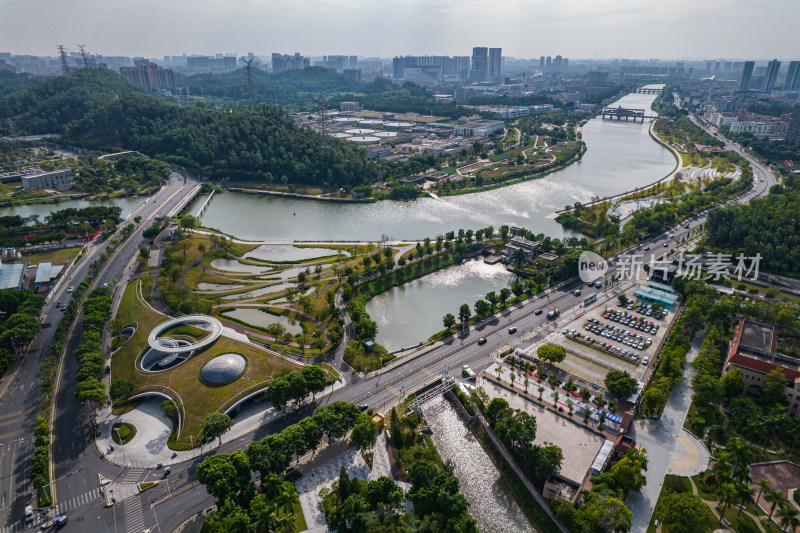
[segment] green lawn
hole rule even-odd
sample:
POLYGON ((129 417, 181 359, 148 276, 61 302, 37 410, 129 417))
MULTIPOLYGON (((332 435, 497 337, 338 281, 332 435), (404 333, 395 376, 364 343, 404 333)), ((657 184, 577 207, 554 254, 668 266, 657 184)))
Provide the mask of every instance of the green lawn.
POLYGON ((63 265, 71 263, 81 250, 81 247, 72 247, 70 248, 66 248, 32 253, 23 255, 23 260, 24 260, 33 265, 48 262, 57 265, 63 265))
POLYGON ((144 306, 136 296, 136 280, 126 286, 117 316, 124 325, 135 321, 139 326, 131 339, 113 356, 112 369, 112 380, 124 379, 133 381, 139 390, 143 389, 172 391, 179 396, 186 411, 184 430, 179 441, 189 442, 189 435, 199 435, 202 419, 209 413, 223 409, 237 396, 268 383, 272 376, 286 368, 299 369, 298 365, 270 354, 255 347, 226 337, 221 337, 210 346, 184 363, 162 372, 146 374, 138 369, 137 362, 146 349, 148 336, 153 327, 168 319, 144 306), (226 385, 210 386, 201 381, 199 373, 204 364, 218 354, 234 352, 244 355, 249 363, 241 377, 226 385))

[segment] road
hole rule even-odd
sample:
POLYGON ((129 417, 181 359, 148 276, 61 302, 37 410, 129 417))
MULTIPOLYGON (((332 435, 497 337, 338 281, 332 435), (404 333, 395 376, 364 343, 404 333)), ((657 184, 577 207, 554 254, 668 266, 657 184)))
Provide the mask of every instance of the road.
MULTIPOLYGON (((89 419, 72 400, 76 360, 67 356, 63 370, 62 389, 58 392, 54 448, 55 478, 64 478, 56 483, 57 505, 71 516, 66 531, 90 530, 102 532, 105 526, 117 532, 133 532, 156 526, 156 519, 165 531, 171 531, 192 514, 211 505, 214 501, 201 486, 195 486, 194 470, 201 457, 173 466, 170 478, 170 497, 151 509, 147 492, 105 509, 98 496, 98 474, 119 481, 139 481, 153 478, 156 472, 120 468, 103 460, 93 447, 89 419)), ((349 385, 320 400, 320 403, 343 400, 379 408, 395 400, 421 382, 442 374, 447 366, 456 373, 464 363, 479 371, 490 364, 490 352, 502 344, 511 343, 522 348, 527 344, 519 340, 521 333, 539 329, 543 334, 526 343, 531 345, 545 335, 546 312, 536 316, 534 310, 558 307, 566 318, 595 290, 584 290, 580 296, 573 296, 574 289, 585 286, 578 279, 546 294, 530 298, 512 310, 506 310, 484 321, 466 334, 448 338, 442 345, 379 376, 368 379, 349 379, 349 385), (516 335, 509 335, 507 329, 512 325, 518 328, 516 335), (486 345, 477 345, 480 337, 487 337, 486 345)), ((31 497, 26 475, 33 447, 29 438, 33 424, 29 414, 38 401, 39 365, 29 362, 42 360, 55 326, 44 330, 37 338, 26 362, 12 381, 8 391, 0 400, 0 412, 15 422, 4 425, 6 419, 0 417, 0 428, 10 427, 0 437, 1 450, 0 465, 3 500, 2 533, 22 530, 22 510, 31 497)), ((257 431, 226 443, 216 451, 227 452, 246 447, 253 440, 278 431, 309 413, 308 408, 261 427, 257 431)), ((668 253, 678 246, 677 239, 705 222, 707 212, 688 221, 690 229, 678 228, 671 239, 665 232, 648 243, 631 248, 628 253, 645 252, 645 246, 653 248, 652 253, 668 253)), ((172 180, 140 214, 146 218, 169 212, 185 194, 174 194, 183 183, 172 180)), ((772 172, 743 154, 752 164, 758 180, 754 188, 737 201, 746 202, 755 196, 764 195, 775 182, 772 172)), ((135 255, 143 223, 121 249, 118 257, 127 258, 135 255)), ((124 265, 116 258, 97 280, 104 283, 121 276, 124 265)), ((89 261, 84 259, 71 275, 74 280, 82 279, 89 261)), ((71 350, 78 344, 76 336, 72 338, 71 350)), ((612 258, 609 274, 617 268, 612 258)), ((49 318, 54 311, 48 308, 46 313, 49 318)), ((63 300, 62 294, 52 302, 63 300)))
MULTIPOLYGON (((24 527, 24 508, 33 501, 32 487, 27 477, 34 449, 32 434, 37 406, 40 400, 41 364, 49 355, 49 349, 62 314, 56 307, 57 302, 67 302, 71 296, 67 288, 78 284, 85 278, 89 266, 108 245, 104 242, 93 242, 88 245, 86 254, 67 275, 67 279, 57 288, 42 312, 43 328, 32 343, 22 365, 10 370, 0 383, 0 479, 0 531, 18 531, 24 527)), ((80 472, 56 484, 56 490, 67 485, 69 494, 81 494, 97 487, 97 476, 91 467, 94 462, 79 465, 70 459, 79 443, 88 441, 88 429, 82 421, 88 422, 87 416, 80 416, 81 406, 73 401, 74 374, 77 364, 75 358, 68 355, 64 361, 63 388, 58 392, 56 422, 54 427, 57 437, 54 442, 55 478, 83 468, 80 472)), ((189 194, 190 190, 199 186, 196 182, 188 182, 185 186, 183 177, 173 173, 167 185, 141 205, 121 226, 129 223, 136 216, 142 216, 142 223, 119 249, 116 256, 98 278, 100 284, 108 282, 122 274, 122 264, 118 258, 130 258, 137 252, 142 230, 154 216, 165 215, 189 194)), ((74 351, 77 339, 74 335, 68 354, 74 351)))

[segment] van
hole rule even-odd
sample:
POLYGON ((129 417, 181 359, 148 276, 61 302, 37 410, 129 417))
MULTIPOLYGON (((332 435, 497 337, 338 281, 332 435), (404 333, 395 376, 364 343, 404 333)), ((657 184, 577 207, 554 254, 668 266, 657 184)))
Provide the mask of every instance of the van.
POLYGON ((596 281, 594 284, 595 288, 599 288, 598 289, 602 288, 602 283, 600 281, 596 281))

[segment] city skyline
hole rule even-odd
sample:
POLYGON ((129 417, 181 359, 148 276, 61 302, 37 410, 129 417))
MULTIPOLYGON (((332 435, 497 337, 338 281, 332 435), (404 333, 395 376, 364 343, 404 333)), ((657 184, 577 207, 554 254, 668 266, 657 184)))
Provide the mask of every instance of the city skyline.
POLYGON ((770 2, 720 1, 693 2, 682 0, 665 5, 645 5, 630 0, 568 1, 560 3, 505 1, 488 8, 478 0, 425 2, 413 1, 398 7, 373 4, 361 0, 325 1, 299 0, 291 3, 281 0, 267 5, 246 0, 234 7, 216 0, 201 0, 189 11, 176 2, 135 2, 124 0, 112 4, 91 0, 80 0, 66 4, 48 0, 32 2, 8 0, 3 3, 0 31, 7 39, 0 48, 15 54, 54 55, 57 44, 77 49, 72 43, 85 43, 94 54, 152 56, 226 52, 268 54, 278 50, 306 55, 343 54, 389 58, 398 55, 468 55, 473 46, 488 44, 503 49, 503 56, 534 59, 546 55, 580 58, 682 59, 723 58, 787 59, 792 50, 800 47, 800 36, 793 30, 800 17, 800 4, 786 0, 770 2), (741 39, 743 34, 758 35, 758 39, 741 39), (37 31, 31 31, 31 21, 36 21, 37 31), (124 27, 115 21, 125 20, 124 27))

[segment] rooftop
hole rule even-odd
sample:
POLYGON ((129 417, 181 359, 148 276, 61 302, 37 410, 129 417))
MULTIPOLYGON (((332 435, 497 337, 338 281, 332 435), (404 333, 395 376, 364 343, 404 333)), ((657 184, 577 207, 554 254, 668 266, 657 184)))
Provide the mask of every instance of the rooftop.
POLYGON ((20 288, 25 271, 25 263, 6 263, 4 264, 0 264, 0 290, 15 288, 20 288))
POLYGON ((765 324, 761 324, 750 321, 745 321, 739 345, 756 349, 767 352, 773 352, 773 343, 776 339, 774 337, 774 328, 765 324))

